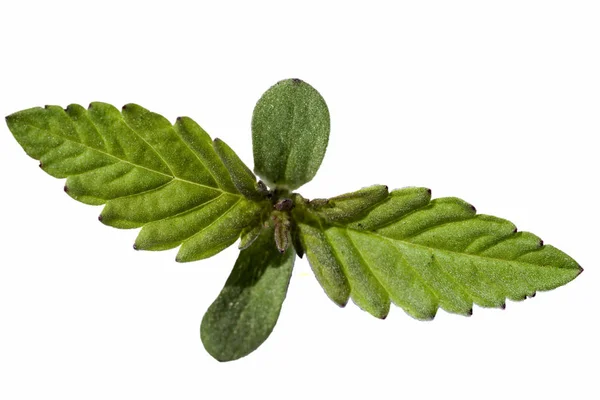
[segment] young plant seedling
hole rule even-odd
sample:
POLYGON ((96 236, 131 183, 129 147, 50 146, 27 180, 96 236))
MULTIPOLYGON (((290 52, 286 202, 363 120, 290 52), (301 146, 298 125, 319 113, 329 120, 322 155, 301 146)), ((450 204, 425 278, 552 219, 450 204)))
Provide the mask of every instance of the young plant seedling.
POLYGON ((93 103, 86 109, 76 104, 27 109, 5 117, 9 128, 28 155, 40 161, 40 167, 55 178, 66 178, 65 192, 78 201, 93 205, 105 205, 98 219, 104 224, 122 229, 141 228, 133 247, 138 250, 164 250, 179 247, 176 262, 189 262, 212 257, 239 239, 240 254, 223 289, 202 319, 200 334, 206 350, 218 361, 231 361, 247 355, 264 343, 276 324, 287 291, 296 255, 306 254, 314 274, 328 297, 342 308, 349 300, 377 318, 386 318, 392 302, 418 320, 432 320, 439 308, 469 317, 475 303, 483 307, 505 307, 505 299, 522 300, 541 290, 550 290, 573 280, 583 270, 572 258, 529 232, 519 232, 510 221, 477 213, 472 205, 455 197, 432 199, 428 188, 412 187, 389 191, 387 186, 375 185, 328 199, 308 200, 295 191, 314 177, 324 157, 330 130, 329 112, 324 100, 315 89, 298 78, 278 82, 262 96, 255 107, 252 122, 253 150, 256 176, 223 140, 213 139, 191 118, 179 117, 174 125, 159 115, 134 104, 125 105, 121 111, 106 103, 93 103))

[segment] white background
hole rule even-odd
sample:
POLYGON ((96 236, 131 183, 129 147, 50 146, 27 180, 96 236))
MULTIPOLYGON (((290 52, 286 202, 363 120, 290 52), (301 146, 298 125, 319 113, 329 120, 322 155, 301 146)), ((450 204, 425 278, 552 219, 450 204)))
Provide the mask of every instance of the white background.
POLYGON ((119 106, 134 101, 173 120, 180 115, 192 116, 213 136, 225 139, 251 167, 250 119, 254 104, 268 87, 283 78, 299 77, 316 87, 328 102, 333 123, 328 151, 317 177, 300 191, 308 197, 330 196, 379 182, 395 187, 418 185, 432 188, 434 197, 458 196, 474 204, 480 212, 504 217, 572 255, 586 271, 570 284, 521 303, 508 302, 506 310, 476 308, 471 319, 440 311, 434 322, 418 322, 395 307, 385 321, 376 320, 352 304, 341 310, 323 294, 305 260, 298 261, 277 328, 261 349, 241 360, 221 365, 203 350, 198 331, 202 315, 220 290, 237 256, 235 246, 208 260, 187 264, 174 263, 175 252, 136 252, 131 248, 137 232, 112 229, 95 220, 101 209, 77 203, 62 192, 63 183, 43 173, 21 149, 5 126, 0 127, 1 236, 0 273, 0 398, 5 399, 283 399, 354 398, 455 399, 598 399, 600 258, 598 254, 598 136, 600 129, 600 4, 596 1, 545 1, 297 2, 140 2, 7 1, 0 6, 0 115, 35 106, 103 101, 119 106))

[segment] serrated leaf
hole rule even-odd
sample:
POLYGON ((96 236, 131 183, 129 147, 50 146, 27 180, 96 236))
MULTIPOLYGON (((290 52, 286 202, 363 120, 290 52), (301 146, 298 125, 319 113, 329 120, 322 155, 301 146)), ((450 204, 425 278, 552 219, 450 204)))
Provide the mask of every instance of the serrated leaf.
POLYGON ((385 317, 390 301, 401 307, 414 318, 425 320, 433 319, 439 307, 449 312, 470 316, 473 303, 486 307, 505 307, 505 299, 522 300, 541 290, 549 290, 565 284, 575 278, 583 270, 574 260, 553 246, 546 245, 534 234, 519 231, 507 220, 485 215, 478 215, 472 205, 456 198, 441 198, 430 201, 431 190, 423 188, 406 188, 390 192, 386 199, 373 206, 361 217, 345 224, 327 221, 308 206, 298 208, 293 214, 300 220, 299 233, 309 261, 319 281, 330 298, 342 307, 349 296, 359 307, 380 318, 385 317))
MULTIPOLYGON (((182 117, 173 125, 163 117, 134 104, 125 105, 121 112, 109 104, 93 102, 87 110, 74 103, 65 109, 55 106, 28 109, 8 116, 5 120, 16 139, 30 156, 41 161, 40 167, 56 178, 66 178, 65 191, 76 200, 93 205, 106 204, 99 218, 104 224, 119 228, 142 228, 135 244, 136 249, 163 250, 182 245, 177 258, 180 261, 191 261, 214 255, 234 242, 244 228, 261 216, 268 207, 268 202, 247 199, 238 191, 227 169, 213 148, 212 140, 204 130, 191 119, 182 117)), ((229 148, 228 159, 233 157, 229 148)))
POLYGON ((240 252, 232 272, 219 295, 204 315, 201 326, 201 339, 207 351, 218 361, 231 361, 245 356, 260 346, 271 333, 278 319, 282 304, 285 299, 293 267, 295 256, 291 247, 283 254, 278 251, 273 240, 273 228, 263 229, 256 240, 246 249, 240 252))
POLYGON ((252 126, 253 149, 255 166, 254 171, 270 186, 289 190, 293 190, 310 181, 315 175, 323 159, 328 142, 330 127, 329 111, 323 98, 312 86, 298 79, 287 79, 279 82, 266 91, 258 102, 253 113, 252 126))

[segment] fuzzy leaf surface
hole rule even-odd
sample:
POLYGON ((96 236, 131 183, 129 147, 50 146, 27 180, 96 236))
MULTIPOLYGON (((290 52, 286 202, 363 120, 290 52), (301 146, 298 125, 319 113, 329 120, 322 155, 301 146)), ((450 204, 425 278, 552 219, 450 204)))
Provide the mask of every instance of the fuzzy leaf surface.
POLYGON ((285 299, 296 255, 290 246, 283 255, 276 247, 273 238, 273 228, 262 229, 260 234, 249 247, 241 251, 233 269, 220 294, 204 315, 201 326, 201 339, 207 351, 218 361, 229 361, 241 358, 255 350, 268 338, 278 319, 282 304, 285 299))
POLYGON ((269 203, 247 199, 236 187, 227 169, 215 151, 210 136, 197 124, 188 117, 179 117, 174 125, 163 117, 134 104, 125 105, 120 111, 107 103, 91 103, 88 109, 76 104, 69 105, 66 109, 56 106, 24 110, 6 117, 9 128, 18 142, 31 157, 40 160, 40 167, 55 178, 66 178, 65 191, 74 199, 90 205, 105 205, 99 218, 104 224, 119 228, 142 228, 136 240, 135 248, 147 250, 163 250, 181 246, 177 261, 191 261, 212 256, 230 245, 239 237, 242 230, 261 215, 269 203))
POLYGON ((582 269, 572 258, 550 245, 544 245, 540 238, 528 232, 518 232, 514 224, 506 220, 486 215, 478 215, 473 206, 457 198, 442 198, 431 200, 431 192, 424 188, 405 188, 390 192, 384 200, 340 223, 325 218, 309 206, 299 207, 294 211, 301 242, 315 275, 329 297, 338 305, 344 306, 350 298, 360 307, 378 318, 386 318, 391 301, 416 319, 427 320, 433 319, 439 307, 451 313, 471 315, 473 303, 486 307, 505 307, 505 299, 520 300, 534 296, 537 291, 551 290, 567 283, 579 275, 582 269))
POLYGON ((324 157, 329 138, 330 126, 330 118, 327 106, 323 98, 312 86, 298 79, 287 79, 279 82, 266 91, 259 100, 253 112, 252 125, 253 153, 256 173, 272 187, 293 190, 310 181, 315 175, 324 157))

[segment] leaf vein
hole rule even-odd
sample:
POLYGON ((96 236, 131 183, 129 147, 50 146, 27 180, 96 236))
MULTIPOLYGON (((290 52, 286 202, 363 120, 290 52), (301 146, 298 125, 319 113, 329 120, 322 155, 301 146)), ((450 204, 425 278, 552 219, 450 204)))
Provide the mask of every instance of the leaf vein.
MULTIPOLYGON (((478 255, 500 244, 501 243, 514 237, 514 232, 513 234, 509 234, 505 236, 500 237, 496 240, 489 243, 483 248, 478 250, 477 252, 473 253, 478 255)), ((475 242, 478 238, 476 238, 465 248, 467 248, 475 242)))
POLYGON ((369 263, 365 258, 360 250, 350 235, 346 235, 349 241, 352 246, 356 251, 358 254, 362 262, 368 269, 375 280, 388 295, 389 296, 390 294, 381 281, 376 275, 373 271, 373 269, 369 263))
POLYGON ((543 245, 539 247, 525 252, 516 257, 513 261, 515 261, 519 262, 519 259, 526 255, 540 251, 546 247, 543 245))
POLYGON ((213 221, 209 224, 188 238, 182 241, 182 243, 186 243, 186 242, 191 240, 198 235, 215 224, 216 223, 223 218, 235 208, 237 204, 241 202, 242 198, 240 196, 237 201, 234 203, 226 210, 213 221))
MULTIPOLYGON (((85 110, 83 114, 89 123, 93 128, 97 136, 101 139, 102 143, 102 149, 97 150, 104 150, 108 149, 107 143, 104 137, 99 131, 96 126, 93 122, 89 117, 88 110, 85 110)), ((75 122, 75 115, 69 115, 65 110, 65 113, 71 122, 81 141, 83 144, 83 139, 82 132, 79 131, 75 122)), ((93 147, 92 147, 94 149, 98 149, 93 147)), ((92 146, 87 146, 90 147, 92 146)))
POLYGON ((216 184, 218 188, 223 189, 221 190, 225 191, 225 187, 224 189, 219 183, 219 181, 216 176, 212 170, 212 169, 208 168, 207 165, 203 159, 199 157, 199 156, 195 150, 190 146, 188 142, 184 140, 182 136, 178 133, 176 129, 173 128, 177 137, 190 151, 198 160, 202 165, 209 173, 216 184))
MULTIPOLYGON (((123 123, 139 138, 145 143, 146 143, 151 150, 158 156, 171 173, 172 177, 176 177, 176 176, 172 169, 170 164, 166 161, 157 149, 141 135, 138 133, 136 129, 128 124, 125 118, 122 118, 123 123)), ((123 116, 122 111, 121 114, 123 116)), ((172 129, 172 124, 171 127, 172 129)))
MULTIPOLYGON (((372 228, 374 230, 379 230, 401 221, 417 212, 418 212, 425 208, 429 207, 431 203, 429 203, 419 207, 418 207, 404 214, 402 214, 398 217, 378 224, 376 227, 372 228)), ((372 206, 374 208, 387 200, 388 199, 384 199, 380 202, 376 204, 372 206)))
MULTIPOLYGON (((494 257, 489 257, 476 254, 455 252, 451 250, 429 247, 406 241, 399 239, 395 239, 372 232, 350 228, 341 225, 342 228, 351 229, 356 232, 371 235, 392 242, 397 241, 416 248, 426 251, 431 251, 435 257, 436 252, 471 258, 492 260, 508 262, 508 261, 517 263, 521 267, 538 267, 541 265, 518 260, 513 260, 494 257)), ((547 267, 558 269, 562 269, 551 265, 547 267)), ((543 247, 540 248, 533 251, 541 250, 543 247)))
POLYGON ((435 223, 413 233, 398 240, 404 240, 413 239, 420 235, 437 228, 449 225, 455 223, 472 219, 476 216, 469 216, 469 217, 448 221, 435 223))
MULTIPOLYGON (((85 147, 91 150, 112 158, 113 158, 119 162, 123 162, 131 165, 138 168, 155 173, 178 180, 184 182, 207 188, 213 190, 224 191, 220 188, 216 188, 212 186, 205 185, 176 176, 171 172, 173 174, 167 174, 163 172, 152 169, 142 165, 136 164, 126 159, 123 159, 107 152, 90 146, 74 139, 57 133, 51 134, 60 138, 64 140, 70 141, 85 147)), ((39 130, 43 130, 40 128, 30 124, 29 125, 39 130)), ((75 176, 80 174, 71 174, 68 176, 75 176)), ((133 132, 137 135, 135 131, 133 132)), ((152 150, 155 151, 153 147, 152 150)))

